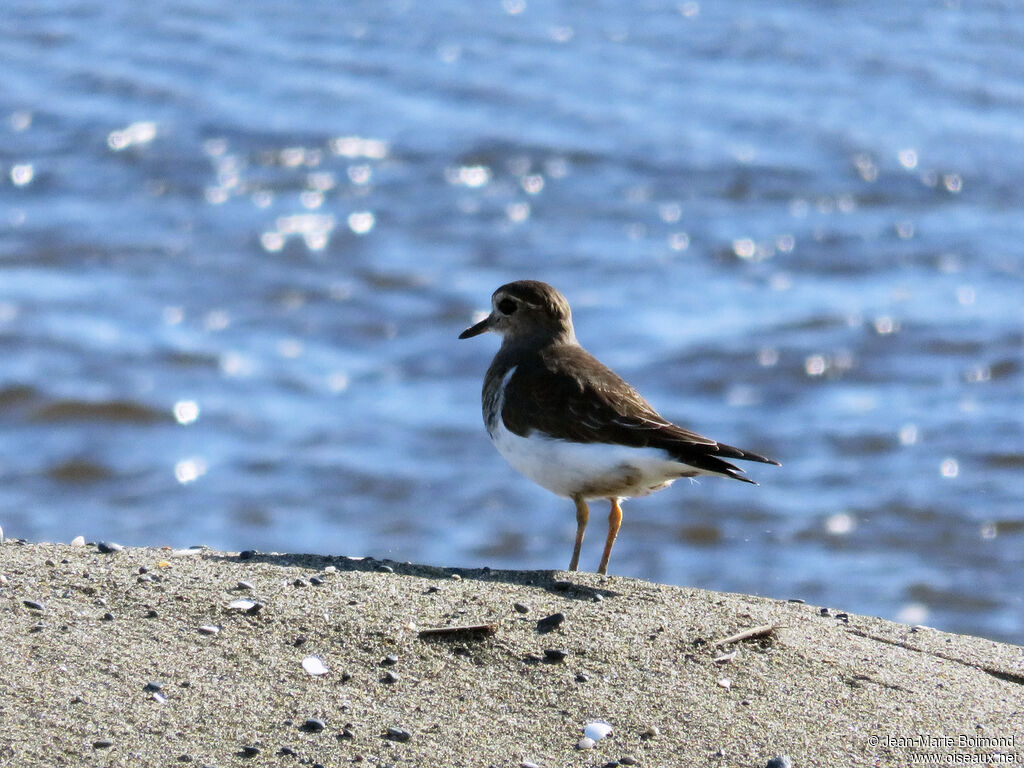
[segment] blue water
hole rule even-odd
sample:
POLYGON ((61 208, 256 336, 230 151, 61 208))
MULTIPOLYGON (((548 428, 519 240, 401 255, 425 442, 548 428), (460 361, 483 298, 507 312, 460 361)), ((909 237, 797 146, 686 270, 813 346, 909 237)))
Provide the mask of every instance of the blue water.
MULTIPOLYGON (((1024 216, 1024 18, 1013 3, 542 3, 537 0, 335 3, 160 0, 137 4, 12 0, 0 15, 0 524, 8 537, 68 541, 75 535, 138 544, 357 554, 467 567, 565 568, 575 526, 572 506, 514 474, 488 444, 479 413, 479 387, 497 339, 455 340, 502 282, 527 276, 548 281, 568 295, 582 342, 636 385, 664 414, 707 435, 778 458, 784 467, 750 466, 760 488, 713 478, 627 503, 611 571, 672 583, 790 598, 1024 643, 1024 216)), ((595 569, 605 530, 597 508, 581 564, 595 569)))

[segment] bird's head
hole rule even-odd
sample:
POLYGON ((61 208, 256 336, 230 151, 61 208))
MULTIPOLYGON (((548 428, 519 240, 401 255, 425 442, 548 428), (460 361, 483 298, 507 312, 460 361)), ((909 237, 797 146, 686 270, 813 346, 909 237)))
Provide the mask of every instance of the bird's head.
POLYGON ((561 293, 547 283, 531 280, 523 280, 504 284, 492 294, 492 310, 489 315, 460 334, 459 339, 470 338, 489 331, 497 333, 506 341, 575 341, 574 333, 569 303, 561 293))

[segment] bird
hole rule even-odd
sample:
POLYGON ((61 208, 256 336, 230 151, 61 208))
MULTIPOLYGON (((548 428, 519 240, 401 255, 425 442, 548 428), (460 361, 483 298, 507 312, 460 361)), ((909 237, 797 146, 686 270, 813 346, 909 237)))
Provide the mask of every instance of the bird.
POLYGON ((664 489, 680 478, 716 475, 756 485, 731 460, 741 460, 781 466, 776 460, 708 438, 666 420, 630 385, 582 347, 576 338, 569 301, 551 285, 537 280, 520 280, 500 286, 491 297, 491 313, 458 335, 464 340, 490 331, 501 336, 501 345, 486 373, 481 396, 484 423, 492 444, 512 467, 545 489, 575 502, 577 528, 569 571, 577 571, 589 513, 588 500, 607 499, 610 503, 607 537, 597 573, 605 575, 622 519, 621 501, 664 489))

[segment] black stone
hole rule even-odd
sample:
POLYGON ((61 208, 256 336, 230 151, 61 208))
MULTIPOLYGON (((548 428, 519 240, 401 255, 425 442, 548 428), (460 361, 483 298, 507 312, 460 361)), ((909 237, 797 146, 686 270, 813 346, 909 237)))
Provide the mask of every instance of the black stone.
POLYGON ((97 548, 100 553, 105 553, 107 554, 122 551, 125 547, 115 542, 109 542, 101 541, 97 543, 97 548))
POLYGON ((541 619, 537 623, 537 631, 541 633, 547 633, 552 631, 559 627, 564 622, 566 618, 564 613, 559 612, 541 619))
POLYGON ((261 751, 258 747, 254 746, 243 746, 240 751, 242 756, 251 758, 259 755, 261 751))
POLYGON ((393 666, 398 663, 399 659, 397 655, 393 654, 388 654, 382 659, 381 664, 383 666, 393 666))
POLYGON ((522 603, 516 602, 513 606, 516 611, 521 614, 525 614, 529 612, 530 608, 522 603))
POLYGON ((109 748, 113 746, 113 742, 109 740, 105 739, 100 739, 92 743, 93 748, 97 750, 101 749, 105 749, 109 748))
POLYGON ((38 611, 45 611, 44 606, 40 603, 36 601, 30 600, 23 600, 23 605, 27 608, 38 611))
POLYGON ((327 727, 323 720, 315 718, 309 718, 300 726, 300 730, 310 733, 318 733, 322 731, 327 727))
POLYGON ((563 661, 569 654, 567 650, 563 649, 544 649, 544 656, 546 661, 555 663, 563 661))
POLYGON ((789 756, 785 755, 781 755, 770 759, 767 763, 766 768, 791 768, 792 762, 789 756))
POLYGON ((252 559, 256 556, 257 552, 256 550, 244 550, 239 553, 239 559, 244 560, 252 559))
POLYGON ((409 742, 413 736, 409 731, 396 727, 388 727, 386 733, 386 738, 395 741, 403 743, 409 742))
POLYGON ((160 683, 151 681, 151 682, 146 683, 143 689, 148 692, 160 692, 164 686, 160 683))

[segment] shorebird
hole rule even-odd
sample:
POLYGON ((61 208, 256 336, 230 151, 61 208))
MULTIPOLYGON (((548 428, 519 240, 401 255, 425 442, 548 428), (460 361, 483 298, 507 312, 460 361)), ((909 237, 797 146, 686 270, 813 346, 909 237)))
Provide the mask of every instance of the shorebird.
POLYGON ((503 341, 486 374, 482 394, 483 419, 492 443, 511 466, 544 488, 575 503, 577 529, 569 571, 577 571, 584 534, 589 518, 588 500, 606 498, 610 503, 608 531, 598 573, 606 574, 611 552, 622 520, 621 500, 646 495, 669 486, 678 478, 717 475, 751 483, 730 460, 744 460, 779 465, 775 460, 704 437, 664 419, 635 389, 589 353, 577 342, 568 301, 552 286, 535 280, 521 280, 501 286, 492 295, 490 315, 459 334, 462 340, 490 331, 499 334, 503 341))

